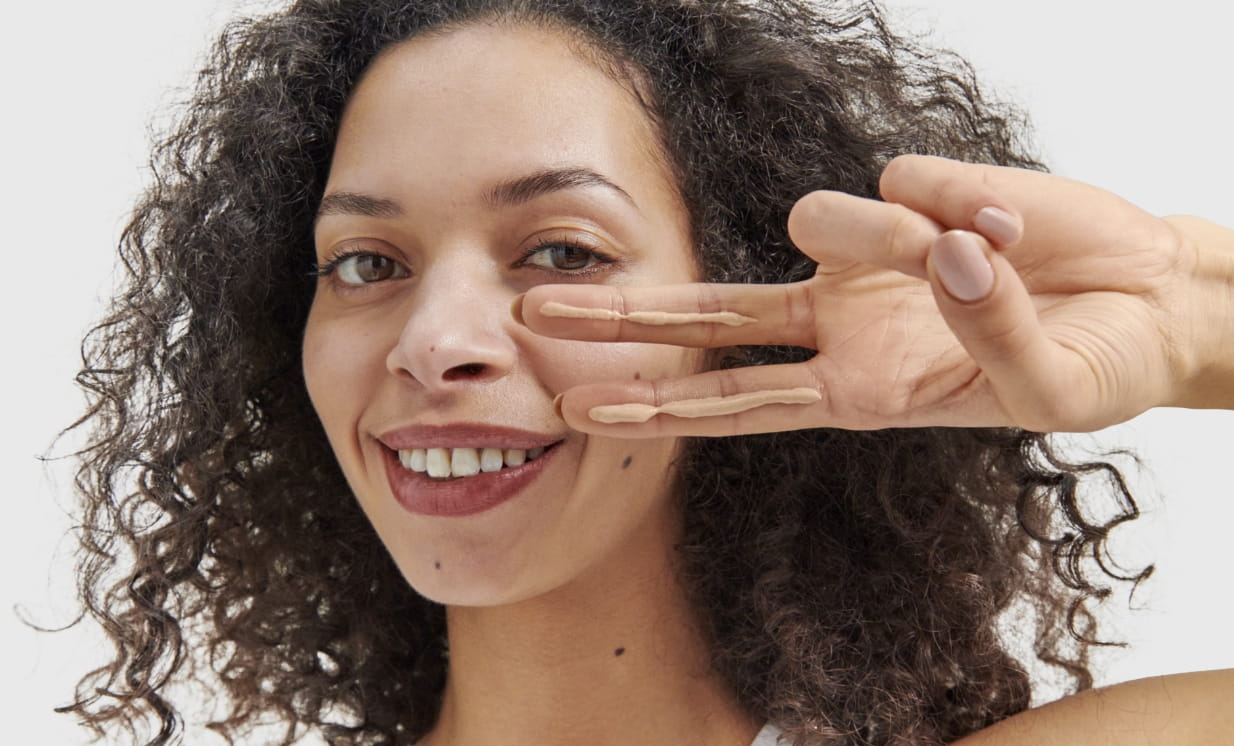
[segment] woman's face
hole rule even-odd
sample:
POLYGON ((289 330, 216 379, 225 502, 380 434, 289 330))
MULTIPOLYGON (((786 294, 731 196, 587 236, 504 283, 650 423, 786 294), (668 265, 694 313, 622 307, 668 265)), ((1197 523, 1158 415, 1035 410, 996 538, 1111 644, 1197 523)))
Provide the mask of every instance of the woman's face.
POLYGON ((555 32, 525 27, 473 25, 441 35, 421 36, 390 49, 373 64, 354 92, 345 113, 315 234, 317 260, 323 266, 304 339, 304 370, 310 394, 350 486, 408 581, 424 595, 445 604, 490 605, 528 599, 665 549, 676 534, 671 475, 675 440, 618 441, 570 432, 553 410, 554 395, 582 382, 680 375, 700 369, 700 354, 670 346, 586 343, 538 337, 515 322, 509 309, 516 295, 543 283, 662 284, 696 280, 686 216, 648 120, 629 92, 577 53, 577 45, 555 32))

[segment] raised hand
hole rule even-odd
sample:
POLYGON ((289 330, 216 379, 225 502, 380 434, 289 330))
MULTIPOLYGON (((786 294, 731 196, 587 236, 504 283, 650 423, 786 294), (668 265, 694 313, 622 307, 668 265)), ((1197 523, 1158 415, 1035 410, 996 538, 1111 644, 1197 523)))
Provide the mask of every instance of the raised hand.
POLYGON ((880 181, 884 202, 821 191, 802 197, 788 218, 792 241, 819 264, 814 278, 787 285, 682 285, 657 287, 541 286, 523 296, 520 316, 535 333, 586 340, 657 342, 699 347, 765 344, 805 346, 819 352, 805 363, 705 372, 679 379, 598 383, 569 389, 559 404, 566 421, 577 429, 617 436, 723 435, 814 427, 1017 426, 1034 430, 1077 431, 1099 429, 1159 405, 1216 406, 1196 399, 1195 387, 1211 387, 1212 370, 1227 371, 1234 346, 1234 303, 1229 289, 1234 266, 1230 232, 1195 219, 1159 219, 1106 191, 1048 174, 909 155, 892 161, 880 181))

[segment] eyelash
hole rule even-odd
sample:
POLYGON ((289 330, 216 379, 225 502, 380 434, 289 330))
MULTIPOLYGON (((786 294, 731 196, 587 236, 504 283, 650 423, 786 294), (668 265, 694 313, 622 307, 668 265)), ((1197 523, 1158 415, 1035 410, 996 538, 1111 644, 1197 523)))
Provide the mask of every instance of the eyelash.
POLYGON ((606 267, 617 263, 616 259, 583 243, 566 240, 544 238, 537 241, 536 245, 525 250, 519 263, 527 265, 530 258, 544 251, 555 248, 564 248, 582 251, 591 256, 597 263, 591 266, 577 270, 563 270, 535 265, 529 265, 547 272, 568 276, 581 276, 603 271, 606 267))
POLYGON ((358 249, 344 249, 341 250, 324 263, 312 263, 310 270, 309 276, 319 278, 330 277, 334 275, 341 264, 345 261, 354 257, 372 255, 377 252, 366 251, 358 249))
MULTIPOLYGON (((526 249, 518 263, 527 266, 532 266, 543 271, 570 276, 580 276, 602 271, 608 265, 616 264, 617 260, 582 243, 564 240, 540 239, 534 247, 526 249), (597 264, 577 270, 561 270, 529 264, 529 258, 553 248, 566 248, 582 251, 594 258, 597 264)), ((324 263, 313 263, 309 273, 311 277, 323 278, 336 276, 338 268, 345 262, 355 257, 380 256, 389 261, 396 261, 380 253, 356 248, 343 249, 324 263)), ((351 283, 342 283, 347 287, 360 287, 351 283)))

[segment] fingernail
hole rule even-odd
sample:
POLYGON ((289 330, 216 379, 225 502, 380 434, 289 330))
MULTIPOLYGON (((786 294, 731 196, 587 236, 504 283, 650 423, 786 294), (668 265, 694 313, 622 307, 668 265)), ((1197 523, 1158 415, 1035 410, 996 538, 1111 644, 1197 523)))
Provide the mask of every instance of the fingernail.
POLYGON ((554 412, 558 418, 564 419, 562 407, 562 401, 565 394, 559 394, 555 396, 552 404, 554 412))
POLYGON ((519 294, 512 302, 510 310, 513 318, 521 325, 525 325, 522 310, 524 294, 519 294))
POLYGON ((970 303, 983 299, 992 291, 995 277, 993 268, 973 235, 965 231, 953 230, 943 234, 936 242, 930 256, 937 273, 946 291, 960 302, 970 303))
POLYGON ((974 217, 973 222, 978 231, 994 244, 1001 246, 1007 246, 1012 245, 1019 241, 1022 236, 1023 225, 1020 219, 997 207, 988 206, 978 211, 974 217))

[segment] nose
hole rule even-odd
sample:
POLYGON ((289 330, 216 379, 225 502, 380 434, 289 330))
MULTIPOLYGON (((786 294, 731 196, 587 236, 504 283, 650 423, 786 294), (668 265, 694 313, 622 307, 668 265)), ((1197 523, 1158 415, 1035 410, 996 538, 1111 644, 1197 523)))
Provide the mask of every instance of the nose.
POLYGON ((387 369, 397 377, 413 380, 429 390, 448 390, 499 380, 512 370, 517 354, 514 342, 506 329, 510 319, 509 305, 514 295, 495 288, 452 282, 440 277, 435 281, 425 276, 413 298, 414 306, 404 321, 397 340, 387 357, 387 369))

